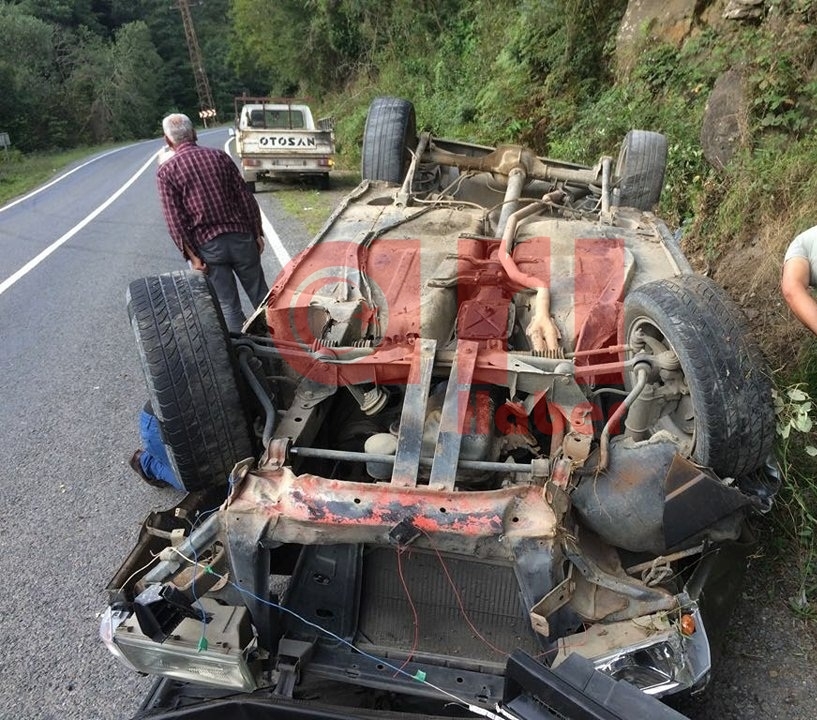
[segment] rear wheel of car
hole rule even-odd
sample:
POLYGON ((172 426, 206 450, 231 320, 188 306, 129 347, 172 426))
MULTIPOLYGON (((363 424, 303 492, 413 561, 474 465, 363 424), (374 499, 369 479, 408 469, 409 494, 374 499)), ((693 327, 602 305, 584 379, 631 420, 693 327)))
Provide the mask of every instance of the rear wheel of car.
POLYGON ((677 437, 682 450, 698 463, 711 468, 722 477, 739 477, 760 468, 769 456, 774 438, 775 426, 770 375, 758 347, 748 336, 740 309, 708 277, 683 275, 645 284, 630 292, 625 300, 625 331, 628 344, 657 357, 660 374, 647 389, 660 398, 652 407, 661 409, 657 417, 651 417, 647 435, 664 430, 677 437))
POLYGON ((396 184, 402 183, 411 159, 411 151, 416 145, 416 121, 414 107, 408 100, 390 97, 375 98, 369 108, 364 129, 361 172, 363 180, 381 180, 396 184))
POLYGON ((254 181, 247 181, 246 184, 251 193, 255 194, 257 191, 256 182, 254 181))
POLYGON ((235 463, 254 454, 250 425, 242 404, 235 361, 225 323, 211 286, 205 275, 191 270, 141 278, 130 284, 127 295, 128 311, 145 377, 147 391, 175 472, 188 491, 195 491, 225 483, 235 463))
POLYGON ((662 133, 640 130, 630 130, 624 138, 616 166, 615 174, 618 179, 618 193, 614 204, 650 211, 659 201, 663 185, 667 159, 667 139, 662 133))

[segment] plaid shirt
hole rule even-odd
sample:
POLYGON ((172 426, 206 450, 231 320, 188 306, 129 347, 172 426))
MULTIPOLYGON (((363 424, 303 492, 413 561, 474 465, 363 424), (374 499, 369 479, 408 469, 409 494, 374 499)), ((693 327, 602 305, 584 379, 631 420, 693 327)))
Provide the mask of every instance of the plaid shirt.
POLYGON ((161 165, 157 172, 157 182, 162 209, 173 241, 187 259, 185 244, 194 251, 214 238, 225 233, 238 232, 251 233, 255 239, 262 235, 260 210, 253 195, 249 190, 230 156, 218 149, 199 146, 194 143, 184 143, 175 149, 174 155, 161 165))

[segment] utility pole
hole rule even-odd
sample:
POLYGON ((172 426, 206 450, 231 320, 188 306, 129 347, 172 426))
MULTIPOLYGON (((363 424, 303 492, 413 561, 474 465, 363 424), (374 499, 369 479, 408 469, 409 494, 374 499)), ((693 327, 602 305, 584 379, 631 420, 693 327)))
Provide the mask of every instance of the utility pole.
POLYGON ((216 110, 203 62, 197 38, 193 24, 188 0, 177 0, 177 6, 181 14, 191 62, 193 69, 199 103, 199 115, 206 129, 209 119, 216 119, 216 110))

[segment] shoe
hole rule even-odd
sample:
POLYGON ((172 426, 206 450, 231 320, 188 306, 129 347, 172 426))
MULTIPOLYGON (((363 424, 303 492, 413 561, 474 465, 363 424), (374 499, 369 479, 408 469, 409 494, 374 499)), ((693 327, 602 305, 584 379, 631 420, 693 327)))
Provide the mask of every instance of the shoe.
POLYGON ((141 479, 152 487, 161 488, 167 487, 166 483, 158 479, 148 476, 143 469, 140 460, 143 450, 138 448, 133 454, 129 461, 130 468, 139 475, 141 479))

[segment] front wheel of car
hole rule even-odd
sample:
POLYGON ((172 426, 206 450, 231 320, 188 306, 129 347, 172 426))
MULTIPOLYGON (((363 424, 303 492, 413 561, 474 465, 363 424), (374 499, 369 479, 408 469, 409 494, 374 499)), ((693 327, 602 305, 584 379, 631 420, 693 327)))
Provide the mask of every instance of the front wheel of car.
POLYGON ((642 352, 653 356, 655 371, 647 390, 651 410, 639 416, 649 427, 633 428, 647 437, 663 429, 676 438, 682 453, 724 477, 741 477, 761 467, 769 456, 774 438, 775 426, 770 375, 759 348, 748 336, 741 311, 715 283, 703 276, 682 275, 645 284, 631 291, 625 299, 625 335, 633 353, 642 352))
POLYGON ((402 184, 411 160, 411 152, 417 144, 415 111, 412 103, 404 99, 391 97, 380 97, 373 100, 369 108, 364 129, 362 152, 361 175, 364 180, 380 180, 395 184, 402 184))
POLYGON ((131 282, 127 294, 128 312, 145 378, 148 396, 159 423, 162 437, 175 472, 187 491, 196 491, 225 483, 236 462, 255 454, 247 416, 243 408, 236 363, 223 317, 210 283, 204 274, 193 271, 178 271, 144 278, 131 282))

